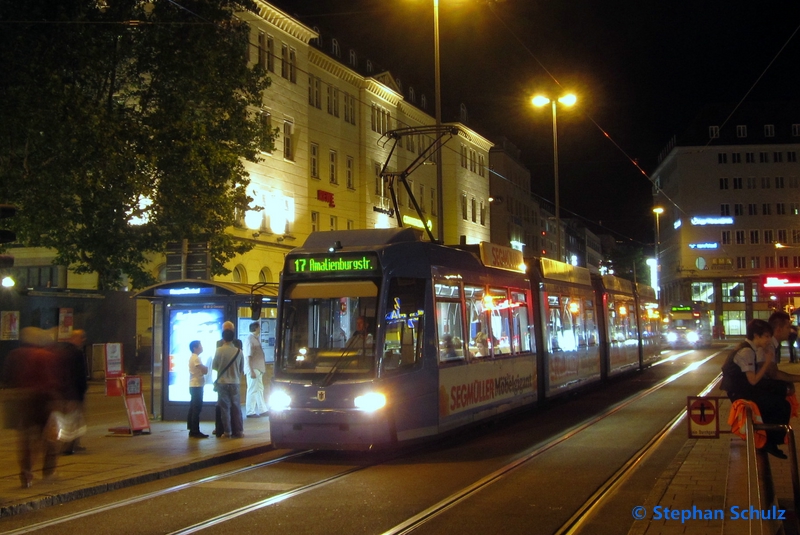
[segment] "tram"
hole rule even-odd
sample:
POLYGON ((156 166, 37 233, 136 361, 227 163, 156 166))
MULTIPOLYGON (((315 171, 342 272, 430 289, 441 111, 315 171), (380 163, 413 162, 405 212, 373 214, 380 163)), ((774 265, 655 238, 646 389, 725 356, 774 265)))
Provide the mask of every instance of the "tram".
POLYGON ((419 231, 410 228, 313 232, 303 246, 287 254, 278 297, 275 370, 269 402, 271 439, 275 447, 364 450, 421 440, 556 396, 625 369, 643 365, 641 313, 645 309, 630 286, 628 326, 603 320, 607 297, 605 288, 590 277, 588 270, 544 259, 524 259, 519 251, 491 244, 447 246, 423 240, 419 231), (608 358, 611 341, 620 342, 620 329, 624 330, 626 349, 620 365, 610 368, 608 358))
POLYGON ((674 303, 670 306, 665 323, 664 339, 666 344, 671 347, 706 347, 712 345, 712 316, 711 311, 707 304, 703 302, 694 301, 692 302, 674 303))

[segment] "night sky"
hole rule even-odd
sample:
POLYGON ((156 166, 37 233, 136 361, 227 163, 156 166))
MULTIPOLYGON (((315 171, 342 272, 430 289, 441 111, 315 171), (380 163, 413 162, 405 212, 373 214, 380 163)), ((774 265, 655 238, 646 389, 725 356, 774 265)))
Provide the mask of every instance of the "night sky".
MULTIPOLYGON (((530 106, 530 97, 538 90, 577 93, 580 102, 574 108, 559 110, 559 165, 562 217, 582 216, 593 231, 631 238, 637 243, 653 243, 653 220, 650 182, 628 159, 635 159, 648 174, 656 168, 658 155, 673 135, 681 133, 705 104, 728 103, 731 111, 755 84, 746 101, 800 100, 800 34, 800 2, 764 0, 757 2, 707 0, 631 1, 439 0, 443 121, 456 120, 459 104, 467 105, 470 127, 491 140, 504 135, 522 150, 522 160, 531 171, 533 192, 550 200, 554 198, 551 112, 530 106)), ((339 40, 345 54, 351 48, 425 95, 433 116, 433 0, 273 0, 273 4, 339 40)))

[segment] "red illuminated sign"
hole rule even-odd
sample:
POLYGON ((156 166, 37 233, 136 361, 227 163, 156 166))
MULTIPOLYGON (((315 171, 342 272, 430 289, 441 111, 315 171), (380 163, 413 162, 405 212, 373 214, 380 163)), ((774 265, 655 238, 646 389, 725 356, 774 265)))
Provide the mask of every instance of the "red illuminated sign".
POLYGON ((322 190, 317 190, 317 200, 323 201, 328 203, 329 207, 335 207, 334 197, 333 193, 322 190))
POLYGON ((762 275, 761 280, 762 289, 774 291, 787 290, 800 291, 800 273, 793 273, 791 274, 762 275))

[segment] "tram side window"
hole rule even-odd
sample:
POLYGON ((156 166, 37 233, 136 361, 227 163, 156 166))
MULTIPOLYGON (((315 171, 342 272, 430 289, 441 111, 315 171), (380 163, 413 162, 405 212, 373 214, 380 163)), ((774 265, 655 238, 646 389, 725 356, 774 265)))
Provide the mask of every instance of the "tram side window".
POLYGON ((464 361, 465 357, 464 350, 463 316, 458 283, 447 281, 437 281, 435 285, 436 301, 436 320, 440 362, 449 362, 464 361))
POLYGON ((525 292, 515 291, 511 290, 512 340, 512 346, 515 352, 528 352, 532 351, 531 335, 528 313, 528 306, 525 292))
POLYGON ((484 304, 485 289, 480 286, 475 286, 465 285, 464 289, 470 338, 469 343, 469 351, 472 356, 478 358, 489 357, 492 355, 493 343, 493 339, 490 332, 490 319, 484 304))
POLYGON ((513 353, 510 327, 510 305, 506 290, 502 289, 490 288, 491 306, 491 331, 494 343, 494 355, 513 353))
POLYGON ((383 364, 385 371, 411 367, 422 361, 424 311, 425 280, 409 278, 393 278, 389 283, 388 302, 386 315, 383 360, 383 364))

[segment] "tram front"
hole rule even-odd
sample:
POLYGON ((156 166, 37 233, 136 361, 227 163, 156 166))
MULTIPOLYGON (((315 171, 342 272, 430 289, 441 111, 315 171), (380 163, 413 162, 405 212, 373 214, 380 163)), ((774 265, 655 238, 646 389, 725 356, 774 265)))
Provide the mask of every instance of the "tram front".
POLYGON ((386 392, 380 391, 377 381, 378 353, 376 349, 384 337, 379 328, 379 300, 382 272, 377 251, 340 250, 311 252, 307 242, 304 249, 298 249, 287 256, 279 297, 275 371, 269 400, 271 441, 277 447, 308 447, 324 449, 365 449, 394 442, 394 435, 386 408, 386 392))

